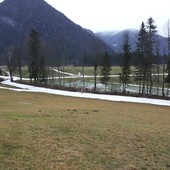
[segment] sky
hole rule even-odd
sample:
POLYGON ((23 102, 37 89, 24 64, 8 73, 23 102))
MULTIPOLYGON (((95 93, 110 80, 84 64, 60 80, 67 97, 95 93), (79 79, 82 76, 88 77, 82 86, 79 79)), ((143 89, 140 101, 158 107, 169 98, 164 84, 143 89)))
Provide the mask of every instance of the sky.
POLYGON ((90 29, 95 32, 109 30, 121 30, 129 28, 139 29, 142 21, 147 22, 148 17, 153 17, 158 28, 158 31, 162 33, 166 23, 170 17, 170 0, 45 0, 50 4, 58 10, 66 15, 70 19, 77 24, 78 24, 85 28, 90 29))
POLYGON ((83 27, 91 30, 94 32, 102 31, 117 30, 121 30, 129 28, 139 29, 142 21, 147 22, 148 17, 152 17, 155 21, 156 26, 157 25, 159 33, 164 35, 165 30, 165 26, 167 22, 170 17, 170 0, 44 0, 59 11, 61 12, 75 23, 83 27))

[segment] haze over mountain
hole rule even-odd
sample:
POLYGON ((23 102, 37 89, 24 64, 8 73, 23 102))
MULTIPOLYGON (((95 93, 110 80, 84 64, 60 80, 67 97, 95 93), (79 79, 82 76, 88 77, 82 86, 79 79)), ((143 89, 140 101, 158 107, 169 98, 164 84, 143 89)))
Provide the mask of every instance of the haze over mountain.
POLYGON ((54 57, 58 55, 67 57, 68 62, 75 62, 78 60, 78 56, 83 53, 89 54, 93 53, 92 44, 96 43, 100 45, 101 51, 111 50, 106 43, 95 37, 95 35, 91 32, 74 23, 70 20, 63 14, 58 11, 48 4, 43 0, 4 0, 0 5, 0 56, 6 47, 11 45, 22 44, 27 44, 28 37, 31 30, 33 29, 37 30, 40 34, 43 42, 51 53, 50 55, 54 57))
MULTIPOLYGON (((115 52, 120 53, 122 52, 122 46, 124 33, 127 32, 129 36, 129 42, 131 46, 131 50, 133 53, 136 49, 136 44, 138 36, 139 30, 135 29, 124 29, 126 30, 118 31, 108 31, 100 32, 96 33, 96 37, 97 36, 102 40, 107 43, 110 47, 114 49, 115 52)), ((163 50, 165 45, 165 37, 162 36, 157 34, 156 37, 159 41, 160 53, 163 54, 163 50)))

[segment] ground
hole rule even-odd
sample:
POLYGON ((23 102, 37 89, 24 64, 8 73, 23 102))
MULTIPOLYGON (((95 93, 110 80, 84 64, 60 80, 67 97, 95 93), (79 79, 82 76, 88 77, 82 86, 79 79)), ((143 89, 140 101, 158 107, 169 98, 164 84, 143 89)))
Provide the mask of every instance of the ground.
POLYGON ((169 107, 144 104, 139 104, 119 102, 113 102, 90 99, 83 99, 49 94, 37 93, 16 92, 5 90, 0 90, 0 169, 94 169, 163 169, 168 170, 170 167, 170 118, 169 107))

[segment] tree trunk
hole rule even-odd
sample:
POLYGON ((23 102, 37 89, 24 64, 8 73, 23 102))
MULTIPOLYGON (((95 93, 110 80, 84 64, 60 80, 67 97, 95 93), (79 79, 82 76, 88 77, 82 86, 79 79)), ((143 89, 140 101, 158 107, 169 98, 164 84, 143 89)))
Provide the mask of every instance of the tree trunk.
POLYGON ((165 89, 164 91, 165 87, 165 64, 163 62, 163 75, 162 88, 162 96, 165 97, 165 89))
POLYGON ((97 66, 94 66, 94 92, 96 92, 97 80, 97 66))
POLYGON ((105 94, 106 92, 106 87, 107 85, 105 83, 105 94))
POLYGON ((82 70, 83 82, 83 92, 85 89, 85 84, 84 71, 84 65, 82 65, 82 70))
POLYGON ((21 59, 19 54, 19 64, 18 62, 19 66, 19 69, 20 81, 22 81, 22 74, 21 63, 21 59))
POLYGON ((159 64, 157 66, 157 95, 159 95, 159 77, 160 75, 159 64))
POLYGON ((152 91, 153 83, 152 73, 152 69, 150 69, 149 77, 150 79, 150 85, 149 94, 152 95, 152 91))
POLYGON ((61 86, 61 78, 60 71, 60 67, 59 64, 57 68, 58 70, 58 74, 59 86, 61 86))
POLYGON ((11 69, 9 68, 10 80, 12 83, 13 81, 13 77, 11 69))
POLYGON ((142 82, 142 76, 140 72, 140 74, 139 87, 139 94, 141 94, 141 90, 142 82))

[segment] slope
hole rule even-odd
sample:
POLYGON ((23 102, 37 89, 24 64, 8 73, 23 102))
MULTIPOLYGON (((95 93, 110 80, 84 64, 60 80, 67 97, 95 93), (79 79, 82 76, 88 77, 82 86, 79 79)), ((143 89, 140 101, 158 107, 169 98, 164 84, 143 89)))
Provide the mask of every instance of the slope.
POLYGON ((60 55, 67 56, 69 62, 77 61, 79 55, 85 51, 89 54, 92 53, 91 44, 95 42, 99 43, 102 50, 110 50, 108 46, 102 41, 98 39, 92 34, 78 25, 77 25, 70 20, 63 14, 52 7, 43 0, 4 0, 0 5, 0 53, 2 54, 5 48, 11 45, 22 44, 26 45, 29 33, 32 29, 36 29, 40 34, 44 44, 52 54, 47 54, 54 57, 57 55, 55 54, 60 55))

